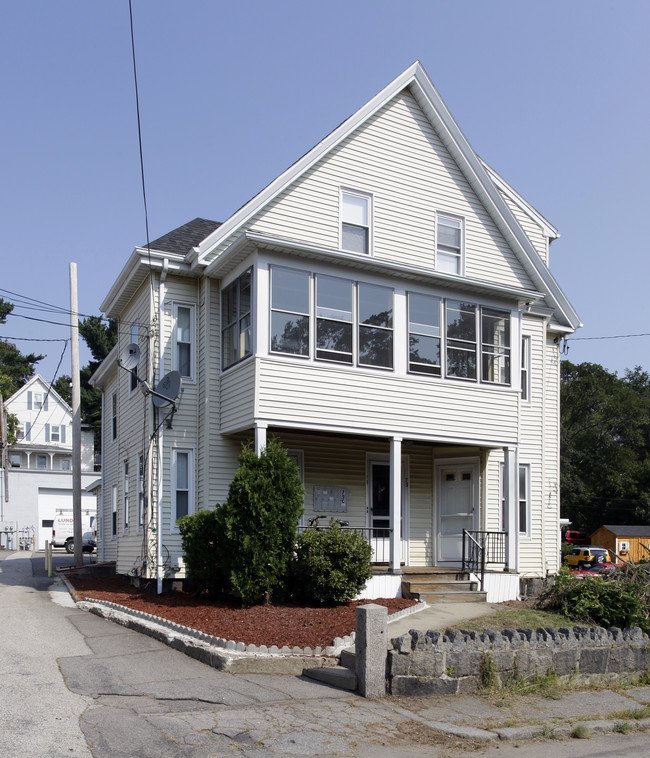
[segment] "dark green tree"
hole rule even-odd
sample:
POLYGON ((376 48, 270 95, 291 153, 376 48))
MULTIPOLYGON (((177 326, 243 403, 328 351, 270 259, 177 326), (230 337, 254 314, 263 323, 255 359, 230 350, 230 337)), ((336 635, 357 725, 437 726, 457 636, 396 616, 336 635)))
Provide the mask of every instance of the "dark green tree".
POLYGON ((619 377, 596 364, 586 363, 575 365, 565 360, 561 368, 561 516, 571 519, 573 526, 591 532, 603 524, 647 524, 650 520, 650 381, 647 373, 638 367, 619 377))
POLYGON ((259 457, 247 444, 243 449, 239 459, 239 468, 231 483, 226 503, 221 507, 225 531, 229 546, 230 583, 246 603, 269 602, 275 592, 285 584, 296 541, 298 522, 303 510, 303 488, 295 462, 289 457, 279 441, 271 439, 259 457))

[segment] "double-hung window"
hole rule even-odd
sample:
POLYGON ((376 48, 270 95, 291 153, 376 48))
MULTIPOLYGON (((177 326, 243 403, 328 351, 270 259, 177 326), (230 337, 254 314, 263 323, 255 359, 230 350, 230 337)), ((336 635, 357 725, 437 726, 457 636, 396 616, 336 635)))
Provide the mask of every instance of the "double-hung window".
POLYGON ((324 275, 317 275, 316 280, 316 357, 321 360, 325 360, 349 363, 353 363, 353 284, 351 280, 324 275))
POLYGON ((463 225, 461 220, 438 214, 436 221, 436 270, 443 272, 457 274, 462 274, 463 225))
POLYGON ((360 365, 393 368, 393 290, 387 287, 364 283, 358 283, 358 360, 360 365))
POLYGON ((448 300, 446 304, 446 373, 448 377, 476 380, 477 376, 477 305, 458 301, 448 300))
POLYGON ((178 520, 192 513, 193 491, 193 451, 187 450, 174 449, 172 452, 172 476, 173 518, 172 529, 176 529, 178 520))
POLYGON ((174 304, 174 368, 180 373, 181 377, 191 380, 194 378, 194 351, 193 347, 194 341, 193 337, 194 333, 194 306, 188 305, 174 304))
POLYGON ((274 266, 271 270, 271 330, 270 343, 272 352, 309 357, 310 312, 310 272, 274 266))
MULTIPOLYGON (((525 536, 530 536, 530 465, 526 464, 521 464, 518 471, 517 492, 517 513, 520 535, 525 536)), ((501 520, 502 528, 504 528, 505 522, 505 511, 506 507, 505 498, 505 468, 502 463, 500 467, 501 479, 501 509, 502 513, 501 520)))
POLYGON ((129 466, 128 461, 124 461, 123 464, 123 531, 127 533, 129 526, 129 466))
POLYGON ((118 496, 117 491, 117 486, 113 485, 111 489, 111 534, 112 538, 115 538, 117 534, 117 500, 118 496))
POLYGON ((111 425, 112 439, 115 440, 117 439, 117 395, 115 392, 112 396, 112 412, 111 425))
POLYGON ((144 457, 141 453, 138 458, 137 494, 137 519, 138 529, 142 528, 144 521, 144 505, 145 501, 144 482, 144 457))
POLYGON ((341 195, 341 249, 350 252, 369 254, 371 241, 371 199, 369 195, 352 191, 342 190, 341 195))
POLYGON ((531 340, 530 336, 522 336, 521 351, 521 400, 526 403, 530 403, 530 371, 531 349, 531 340))
POLYGON ((441 372, 441 298, 434 296, 412 293, 408 293, 409 343, 409 371, 440 376, 441 372))
MULTIPOLYGON (((137 365, 131 370, 130 383, 130 390, 133 391, 137 388, 138 384, 138 367, 137 365)), ((130 334, 130 340, 132 344, 138 344, 138 324, 137 322, 131 325, 130 334)))
POLYGON ((222 365, 224 369, 251 355, 251 298, 252 270, 250 268, 222 291, 222 365))
POLYGON ((482 381, 500 384, 510 384, 510 316, 508 312, 500 311, 484 307, 481 309, 482 381))

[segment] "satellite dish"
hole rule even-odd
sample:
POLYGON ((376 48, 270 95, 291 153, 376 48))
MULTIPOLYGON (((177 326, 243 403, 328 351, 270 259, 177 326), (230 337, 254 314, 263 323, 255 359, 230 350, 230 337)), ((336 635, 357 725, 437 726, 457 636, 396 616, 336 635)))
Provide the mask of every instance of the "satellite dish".
POLYGON ((119 362, 122 367, 127 370, 133 370, 138 364, 140 356, 140 350, 137 343, 131 343, 120 353, 119 362))
POLYGON ((157 407, 162 407, 175 401, 179 395, 181 384, 181 374, 177 371, 172 371, 165 375, 160 381, 152 393, 153 404, 157 407))

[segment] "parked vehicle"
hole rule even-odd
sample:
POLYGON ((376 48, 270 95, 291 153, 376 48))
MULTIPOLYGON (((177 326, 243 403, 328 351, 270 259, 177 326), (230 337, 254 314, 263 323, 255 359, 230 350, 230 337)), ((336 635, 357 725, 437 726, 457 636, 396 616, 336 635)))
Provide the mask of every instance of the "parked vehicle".
POLYGON ((565 542, 576 545, 585 546, 590 545, 590 538, 588 534, 584 531, 572 530, 565 530, 563 537, 565 542))
MULTIPOLYGON (((60 513, 55 516, 52 531, 52 543, 53 547, 64 547, 69 554, 74 553, 74 539, 73 516, 69 511, 68 513, 60 513)), ((84 552, 93 552, 96 546, 96 516, 84 511, 82 514, 82 548, 84 552)))
POLYGON ((565 562, 570 568, 587 569, 595 565, 600 565, 610 561, 609 551, 605 548, 601 546, 581 546, 573 549, 572 552, 565 557, 565 562))

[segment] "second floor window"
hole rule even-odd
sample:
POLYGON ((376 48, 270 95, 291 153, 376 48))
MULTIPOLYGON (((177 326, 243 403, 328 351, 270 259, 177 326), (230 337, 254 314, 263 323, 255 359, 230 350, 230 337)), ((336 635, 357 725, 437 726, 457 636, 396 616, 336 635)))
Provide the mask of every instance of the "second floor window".
POLYGON ((393 368, 393 290, 387 287, 361 283, 358 286, 359 311, 358 360, 360 364, 389 368, 393 368))
POLYGON ((530 402, 530 357, 531 340, 530 336, 522 336, 521 353, 521 400, 524 402, 530 402))
POLYGON ((348 363, 353 363, 353 283, 349 280, 320 274, 316 279, 316 358, 323 360, 330 360, 348 363))
POLYGON ((344 190, 341 194, 341 249, 350 252, 369 254, 370 250, 370 219, 371 215, 370 196, 364 194, 344 190))
POLYGON ((462 220, 439 215, 438 214, 436 228, 436 269, 441 272, 457 274, 462 274, 462 220))
POLYGON ((193 338, 194 330, 194 307, 189 305, 184 305, 174 304, 174 368, 180 373, 183 378, 192 379, 194 371, 193 338))
POLYGON ((128 461, 124 461, 123 464, 123 531, 127 533, 129 526, 129 466, 128 461))
POLYGON ((251 354, 251 298, 252 272, 250 268, 237 279, 222 290, 222 368, 226 368, 251 354))
POLYGON ((441 327, 440 323, 441 301, 440 297, 413 293, 408 293, 409 323, 409 370, 413 372, 430 374, 440 376, 441 372, 441 327))
POLYGON ((446 340, 447 376, 451 377, 476 380, 477 376, 477 342, 476 305, 457 301, 446 301, 446 340))
POLYGON ((307 272, 273 266, 271 273, 271 351, 303 356, 309 356, 310 292, 310 276, 307 272))
POLYGON ((117 439, 117 394, 112 394, 112 421, 111 425, 112 439, 115 440, 117 439))

